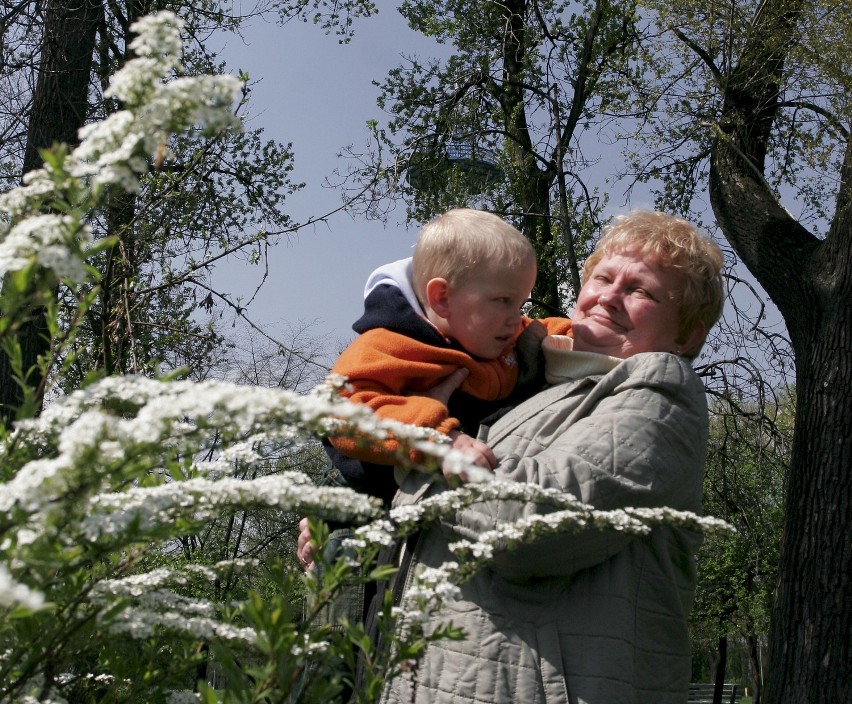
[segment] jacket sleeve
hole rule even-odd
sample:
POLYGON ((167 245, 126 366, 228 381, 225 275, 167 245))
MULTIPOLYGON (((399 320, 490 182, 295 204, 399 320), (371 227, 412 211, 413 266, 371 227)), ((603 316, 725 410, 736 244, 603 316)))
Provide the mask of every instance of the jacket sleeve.
POLYGON ((542 341, 545 335, 568 335, 571 329, 572 324, 570 319, 557 317, 534 319, 523 317, 522 322, 522 331, 515 343, 515 352, 517 357, 519 373, 517 382, 512 399, 517 402, 528 398, 536 392, 542 389, 546 383, 545 362, 542 350, 542 341))
MULTIPOLYGON (((350 390, 344 393, 351 401, 370 407, 378 417, 427 428, 446 434, 460 425, 458 420, 449 416, 446 406, 439 401, 423 396, 407 394, 427 390, 458 368, 458 363, 453 364, 451 359, 440 360, 435 348, 414 341, 402 336, 376 330, 362 334, 342 353, 332 369, 332 373, 347 377, 350 390)), ((338 436, 329 439, 333 446, 344 455, 369 462, 391 465, 398 462, 399 443, 392 439, 379 443, 369 443, 359 437, 338 436)), ((418 462, 417 452, 409 458, 418 462)))
MULTIPOLYGON (((702 478, 706 451, 707 419, 703 386, 685 363, 670 355, 644 355, 632 365, 632 370, 597 399, 593 388, 585 402, 570 404, 565 399, 542 408, 492 447, 501 459, 495 473, 502 479, 560 489, 601 511, 632 507, 665 507, 700 512, 702 478)), ((514 579, 569 575, 602 562, 626 547, 633 537, 617 530, 584 526, 527 544, 515 550, 498 550, 492 567, 504 577, 514 579)), ((503 523, 556 510, 542 503, 492 499, 462 510, 443 526, 453 537, 471 540, 503 523)))
POLYGON ((545 326, 548 335, 568 335, 571 330, 572 324, 571 318, 553 317, 537 319, 545 326))

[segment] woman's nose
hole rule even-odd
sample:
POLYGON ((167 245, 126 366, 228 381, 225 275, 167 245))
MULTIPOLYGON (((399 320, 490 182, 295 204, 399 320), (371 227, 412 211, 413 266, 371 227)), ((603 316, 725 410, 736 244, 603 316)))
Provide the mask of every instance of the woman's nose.
POLYGON ((612 287, 606 287, 601 290, 598 295, 598 300, 600 304, 608 306, 613 306, 617 304, 618 300, 618 292, 612 287))

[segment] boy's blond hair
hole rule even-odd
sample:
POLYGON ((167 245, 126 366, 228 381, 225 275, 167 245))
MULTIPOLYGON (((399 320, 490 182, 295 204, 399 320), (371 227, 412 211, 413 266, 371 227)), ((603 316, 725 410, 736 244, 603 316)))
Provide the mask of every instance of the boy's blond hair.
POLYGON ((534 248, 527 238, 513 226, 498 216, 484 211, 463 208, 450 210, 432 220, 422 227, 413 255, 412 274, 414 290, 421 303, 425 300, 427 283, 434 278, 443 278, 452 286, 457 286, 469 276, 486 268, 512 269, 533 264, 536 260, 534 248))
MULTIPOLYGON (((708 332, 721 316, 724 300, 724 288, 721 272, 725 257, 718 245, 708 237, 702 235, 693 224, 682 218, 660 212, 638 211, 626 215, 617 216, 607 228, 592 254, 587 258, 584 265, 582 279, 585 283, 603 257, 621 253, 639 254, 662 266, 680 271, 684 277, 684 287, 676 299, 680 306, 679 334, 684 340, 701 321, 708 332)), ((696 357, 704 340, 696 348, 684 351, 684 357, 696 357)))

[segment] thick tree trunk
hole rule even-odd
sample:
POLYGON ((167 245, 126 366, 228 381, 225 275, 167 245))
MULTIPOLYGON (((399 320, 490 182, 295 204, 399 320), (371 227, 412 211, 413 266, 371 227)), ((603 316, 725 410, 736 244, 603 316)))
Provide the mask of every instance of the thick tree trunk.
MULTIPOLYGON (((39 151, 57 143, 76 144, 78 129, 84 124, 88 109, 88 93, 97 26, 102 16, 100 0, 48 0, 45 10, 45 25, 40 57, 41 58, 30 118, 23 167, 23 174, 42 165, 39 151)), ((46 352, 49 344, 42 310, 36 310, 20 330, 18 337, 23 357, 23 367, 29 385, 40 389, 42 380, 37 370, 37 358, 46 352)), ((14 380, 8 357, 0 350, 0 419, 7 426, 14 418, 23 398, 22 388, 14 380)))
POLYGON ((852 634, 852 580, 847 576, 852 559, 852 293, 852 222, 850 218, 852 149, 847 148, 836 212, 826 239, 815 238, 780 205, 763 179, 766 145, 776 115, 787 40, 796 37, 799 3, 785 0, 769 0, 761 5, 751 37, 726 85, 723 115, 711 162, 711 202, 720 228, 783 314, 796 354, 797 414, 787 495, 779 581, 770 630, 768 677, 764 700, 770 704, 789 704, 852 701, 848 655, 852 634))

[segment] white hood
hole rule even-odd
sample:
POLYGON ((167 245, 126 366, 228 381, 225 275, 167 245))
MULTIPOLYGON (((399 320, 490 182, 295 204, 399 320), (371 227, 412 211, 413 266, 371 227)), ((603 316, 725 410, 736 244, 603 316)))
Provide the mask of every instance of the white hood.
POLYGON ((364 294, 365 299, 378 285, 393 285, 399 288, 412 308, 419 314, 425 317, 424 312, 414 292, 412 284, 412 258, 410 257, 380 266, 370 274, 365 285, 364 294))

